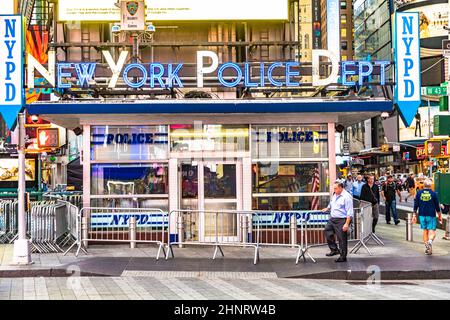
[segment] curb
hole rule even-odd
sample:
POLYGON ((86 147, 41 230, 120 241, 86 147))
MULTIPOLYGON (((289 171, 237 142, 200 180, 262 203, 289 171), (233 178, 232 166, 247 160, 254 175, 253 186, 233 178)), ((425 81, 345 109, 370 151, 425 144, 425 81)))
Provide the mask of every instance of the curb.
POLYGON ((450 279, 450 270, 437 270, 425 271, 421 270, 403 271, 381 271, 378 277, 374 277, 373 273, 371 274, 365 271, 336 271, 294 276, 287 276, 282 278, 298 279, 337 280, 373 281, 394 280, 427 280, 450 279))
MULTIPOLYGON (((4 270, 0 270, 0 278, 11 278, 32 277, 65 277, 69 278, 76 273, 72 270, 72 273, 65 269, 51 268, 49 269, 18 269, 4 270)), ((82 271, 75 276, 88 277, 94 277, 92 276, 101 277, 106 277, 110 275, 105 274, 95 273, 82 271)))

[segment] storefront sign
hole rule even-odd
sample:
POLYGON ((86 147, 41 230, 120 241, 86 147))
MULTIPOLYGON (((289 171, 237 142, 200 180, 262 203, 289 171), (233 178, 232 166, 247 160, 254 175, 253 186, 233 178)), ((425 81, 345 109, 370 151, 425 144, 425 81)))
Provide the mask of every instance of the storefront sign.
MULTIPOLYGON (((205 74, 213 74, 224 87, 232 88, 242 84, 246 87, 264 87, 268 86, 283 87, 301 87, 300 79, 299 62, 275 62, 266 67, 263 62, 259 63, 259 75, 252 75, 250 66, 255 65, 247 62, 242 65, 232 62, 223 63, 219 66, 217 53, 210 51, 197 51, 197 87, 203 87, 203 78, 205 74), (275 68, 284 75, 281 77, 274 77, 275 68), (212 62, 205 62, 206 58, 212 62)), ((128 51, 122 51, 117 61, 113 59, 109 51, 101 51, 112 73, 111 77, 108 83, 108 88, 115 88, 118 80, 121 75, 124 82, 128 87, 134 88, 151 87, 149 88, 159 87, 163 88, 184 87, 180 74, 184 64, 171 64, 151 63, 146 65, 138 63, 124 65, 128 57, 128 51)), ((342 63, 342 68, 339 68, 339 62, 336 56, 327 50, 313 50, 312 59, 312 77, 314 86, 327 85, 338 82, 339 70, 341 69, 342 85, 354 85, 354 82, 348 81, 348 77, 357 75, 361 86, 365 77, 369 77, 373 72, 375 66, 379 66, 380 72, 380 84, 385 85, 385 68, 391 63, 387 61, 347 61, 342 63), (327 57, 331 62, 331 69, 330 76, 326 78, 320 78, 319 66, 321 57, 327 57)), ((28 88, 34 88, 34 69, 38 70, 48 83, 58 88, 67 89, 73 87, 89 87, 94 80, 97 63, 55 63, 55 51, 49 51, 49 62, 47 70, 35 60, 29 57, 28 70, 28 88), (70 78, 76 78, 76 83, 71 83, 70 78)))
POLYGON ((130 134, 126 133, 118 133, 114 134, 92 134, 93 141, 90 142, 94 145, 100 145, 105 144, 109 145, 114 143, 115 144, 128 144, 132 145, 139 144, 167 144, 167 133, 134 133, 130 134))
POLYGON ((419 160, 425 159, 426 158, 425 147, 418 147, 416 150, 416 158, 419 160))
POLYGON ((419 106, 421 102, 420 43, 419 28, 419 14, 416 12, 396 12, 395 17, 395 62, 397 66, 396 74, 395 101, 397 103, 401 117, 407 128, 412 122, 419 106))
POLYGON ((129 226, 129 221, 131 217, 136 217, 136 226, 141 227, 147 226, 156 227, 166 227, 168 224, 167 216, 166 216, 161 213, 140 213, 136 214, 124 213, 104 213, 100 214, 91 214, 91 228, 112 227, 120 226, 122 227, 129 226))
POLYGON ((278 134, 271 132, 267 132, 266 136, 267 142, 272 142, 273 139, 279 142, 312 142, 319 139, 319 134, 318 132, 310 131, 299 131, 297 132, 278 132, 278 134))
POLYGON ((11 129, 16 121, 17 115, 23 105, 23 99, 24 95, 23 90, 23 32, 22 17, 19 15, 0 15, 0 78, 0 111, 9 129, 11 129))

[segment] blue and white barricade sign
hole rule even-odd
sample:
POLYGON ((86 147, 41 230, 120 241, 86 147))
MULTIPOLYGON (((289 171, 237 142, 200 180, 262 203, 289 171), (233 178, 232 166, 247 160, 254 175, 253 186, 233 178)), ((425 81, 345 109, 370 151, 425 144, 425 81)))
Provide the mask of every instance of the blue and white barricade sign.
POLYGON ((151 227, 155 228, 160 227, 160 228, 168 226, 168 217, 167 213, 155 212, 140 212, 136 213, 124 212, 116 212, 112 213, 92 213, 90 217, 91 224, 91 228, 104 228, 125 227, 129 227, 129 221, 131 217, 136 217, 136 227, 151 227))
POLYGON ((291 216, 295 215, 297 220, 297 225, 299 225, 303 222, 305 222, 309 225, 322 225, 328 221, 328 214, 320 211, 299 211, 273 212, 255 211, 253 215, 253 226, 266 227, 289 227, 291 216))

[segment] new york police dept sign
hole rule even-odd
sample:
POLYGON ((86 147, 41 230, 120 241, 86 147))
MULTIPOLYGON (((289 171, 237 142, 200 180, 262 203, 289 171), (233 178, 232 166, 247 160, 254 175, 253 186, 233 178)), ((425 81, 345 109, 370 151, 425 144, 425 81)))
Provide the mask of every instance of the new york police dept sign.
POLYGON ((0 15, 0 111, 9 129, 11 129, 16 121, 17 115, 23 105, 23 32, 22 17, 19 15, 0 15))

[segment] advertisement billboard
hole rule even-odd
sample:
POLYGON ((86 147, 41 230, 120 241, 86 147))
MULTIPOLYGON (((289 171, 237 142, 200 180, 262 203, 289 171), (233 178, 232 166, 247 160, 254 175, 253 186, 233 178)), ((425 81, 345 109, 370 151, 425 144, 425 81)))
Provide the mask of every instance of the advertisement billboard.
MULTIPOLYGON (((146 21, 171 21, 222 20, 288 20, 288 1, 270 0, 230 0, 226 1, 208 0, 145 0, 147 9, 146 14, 146 21)), ((58 0, 58 21, 120 21, 120 9, 115 6, 116 0, 79 0, 75 1, 71 0, 58 0)))
MULTIPOLYGON (((441 45, 443 37, 447 38, 448 34, 444 27, 448 24, 449 8, 448 0, 423 1, 425 0, 404 0, 402 1, 395 1, 397 10, 404 12, 418 12, 420 19, 420 31, 421 47, 429 49, 441 49, 441 45)), ((427 52, 422 52, 422 56, 427 56, 427 52)))
POLYGON ((334 0, 329 0, 326 2, 327 36, 327 49, 333 53, 340 61, 340 34, 338 30, 340 30, 340 1, 334 0))
POLYGON ((433 121, 434 115, 437 115, 439 111, 439 106, 430 107, 430 111, 428 114, 428 107, 420 107, 417 112, 415 116, 413 121, 409 127, 405 127, 402 121, 400 121, 399 126, 399 138, 401 142, 410 141, 422 141, 428 139, 430 136, 430 131, 433 132, 433 121))
MULTIPOLYGON (((18 181, 18 159, 8 159, 4 158, 0 160, 0 182, 7 181, 18 181)), ((26 167, 25 171, 26 181, 34 181, 36 177, 35 168, 35 159, 26 159, 26 167)))

